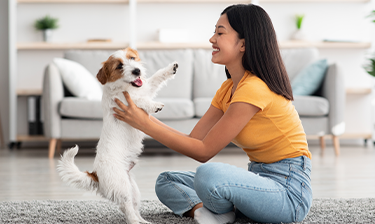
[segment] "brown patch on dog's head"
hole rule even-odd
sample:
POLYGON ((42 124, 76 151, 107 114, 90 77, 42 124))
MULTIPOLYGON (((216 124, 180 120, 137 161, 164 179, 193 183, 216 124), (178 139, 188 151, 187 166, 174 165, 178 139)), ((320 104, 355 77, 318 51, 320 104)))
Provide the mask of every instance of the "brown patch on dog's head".
POLYGON ((125 49, 126 53, 126 58, 130 60, 140 61, 139 55, 137 51, 129 47, 125 49))
POLYGON ((103 65, 101 69, 99 71, 97 75, 97 78, 102 85, 106 84, 108 82, 113 82, 119 79, 123 76, 123 67, 125 63, 129 63, 125 60, 133 60, 139 62, 140 60, 139 55, 137 51, 129 47, 121 51, 123 51, 124 52, 119 51, 110 56, 106 61, 102 63, 103 65))
POLYGON ((102 85, 106 84, 108 82, 113 82, 121 78, 123 73, 123 62, 121 58, 116 58, 112 56, 110 56, 107 61, 103 62, 103 66, 99 71, 97 75, 97 78, 102 85))
POLYGON ((87 170, 85 173, 91 178, 92 178, 93 181, 98 182, 99 182, 98 176, 97 175, 95 171, 91 173, 90 174, 87 170))

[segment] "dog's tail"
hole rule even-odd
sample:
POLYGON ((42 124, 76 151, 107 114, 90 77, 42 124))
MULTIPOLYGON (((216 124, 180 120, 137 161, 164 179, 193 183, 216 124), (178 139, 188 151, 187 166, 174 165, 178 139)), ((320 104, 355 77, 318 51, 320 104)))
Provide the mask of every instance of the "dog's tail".
POLYGON ((74 163, 74 158, 78 151, 78 145, 69 149, 65 151, 61 157, 61 159, 58 164, 57 169, 62 180, 73 186, 81 189, 90 190, 96 190, 99 185, 99 181, 95 171, 91 173, 87 171, 82 173, 74 163))

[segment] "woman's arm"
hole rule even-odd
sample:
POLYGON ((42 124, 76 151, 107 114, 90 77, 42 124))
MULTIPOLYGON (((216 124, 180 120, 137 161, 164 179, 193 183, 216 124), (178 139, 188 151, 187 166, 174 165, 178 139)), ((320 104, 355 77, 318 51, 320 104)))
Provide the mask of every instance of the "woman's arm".
POLYGON ((221 110, 211 105, 210 106, 206 113, 201 118, 196 125, 192 131, 189 136, 196 139, 203 140, 206 136, 207 134, 212 128, 221 118, 224 114, 221 110))
MULTIPOLYGON (((122 110, 114 108, 116 113, 114 116, 118 119, 123 121, 140 130, 166 146, 176 151, 203 163, 210 159, 233 140, 249 121, 259 110, 259 108, 247 103, 235 103, 231 104, 226 113, 222 115, 220 119, 216 123, 208 132, 203 139, 194 138, 186 135, 182 135, 168 129, 155 122, 141 109, 136 106, 132 101, 128 93, 124 93, 125 97, 129 105, 125 106, 122 102, 116 99, 116 102, 122 110)), ((203 132, 197 132, 197 136, 201 136, 203 132)), ((202 120, 201 125, 203 126, 206 120, 202 120)))
POLYGON ((170 127, 162 122, 156 118, 150 115, 149 118, 150 116, 150 120, 159 125, 170 131, 175 132, 177 134, 184 136, 188 136, 188 135, 170 127))
POLYGON ((187 135, 172 128, 166 125, 156 118, 152 116, 150 116, 151 121, 152 121, 169 130, 184 136, 190 136, 190 137, 198 139, 203 140, 203 139, 211 129, 223 115, 224 114, 222 111, 211 105, 207 111, 204 115, 198 122, 195 126, 192 131, 189 135, 187 135))

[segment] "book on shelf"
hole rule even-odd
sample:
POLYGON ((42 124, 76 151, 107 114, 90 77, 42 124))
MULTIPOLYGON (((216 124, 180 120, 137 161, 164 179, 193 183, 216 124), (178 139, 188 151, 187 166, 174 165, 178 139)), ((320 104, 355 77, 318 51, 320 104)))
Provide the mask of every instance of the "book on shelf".
POLYGON ((323 39, 323 42, 340 43, 362 43, 363 41, 356 40, 352 39, 323 39))
POLYGON ((113 41, 110 39, 101 39, 97 38, 99 39, 89 39, 88 38, 87 43, 110 43, 113 41))

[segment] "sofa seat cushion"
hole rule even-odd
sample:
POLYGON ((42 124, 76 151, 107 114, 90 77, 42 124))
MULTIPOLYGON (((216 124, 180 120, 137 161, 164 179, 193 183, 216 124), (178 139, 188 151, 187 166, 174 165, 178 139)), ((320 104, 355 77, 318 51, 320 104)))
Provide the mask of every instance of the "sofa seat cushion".
POLYGON ((324 116, 328 115, 329 111, 329 103, 327 99, 322 97, 314 96, 294 96, 294 101, 292 101, 292 102, 296 109, 300 117, 301 116, 324 116))
MULTIPOLYGON (((82 98, 72 97, 66 97, 60 102, 60 106, 59 111, 62 116, 73 118, 98 119, 102 119, 103 115, 101 105, 101 101, 93 101, 82 98)), ((154 100, 164 103, 164 107, 163 110, 154 115, 156 118, 164 120, 172 120, 185 119, 194 117, 194 106, 192 101, 184 98, 159 98, 154 100)))
POLYGON ((193 118, 194 116, 194 107, 193 103, 190 99, 182 98, 161 98, 157 97, 159 98, 154 99, 154 101, 161 102, 164 104, 164 108, 159 112, 152 115, 159 119, 164 120, 175 120, 193 118))
POLYGON ((202 117, 206 112, 209 108, 211 104, 212 100, 212 97, 199 97, 194 99, 195 113, 197 117, 202 117))
POLYGON ((98 119, 102 119, 103 115, 101 103, 101 101, 88 100, 84 98, 72 97, 66 97, 60 102, 60 106, 59 111, 62 116, 74 118, 98 119))

